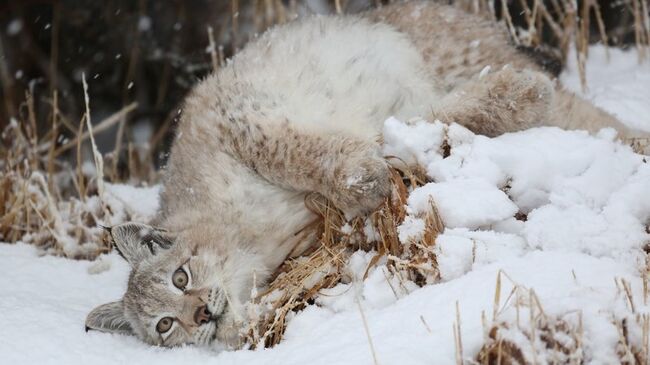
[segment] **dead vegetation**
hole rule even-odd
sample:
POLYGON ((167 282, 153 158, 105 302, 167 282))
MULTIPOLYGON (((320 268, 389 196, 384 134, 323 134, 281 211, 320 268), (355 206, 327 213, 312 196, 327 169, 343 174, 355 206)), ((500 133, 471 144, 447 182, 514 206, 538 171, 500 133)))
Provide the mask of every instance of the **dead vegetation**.
MULTIPOLYGON (((546 312, 541 301, 534 291, 517 284, 505 272, 499 272, 496 279, 493 312, 490 322, 483 313, 484 343, 477 355, 468 363, 486 365, 577 364, 589 363, 594 344, 584 343, 584 313, 580 310, 567 312, 561 315, 551 315, 546 312), (507 297, 502 298, 505 286, 511 287, 507 297)), ((618 339, 615 350, 621 365, 638 365, 647 364, 650 360, 650 316, 647 312, 648 296, 648 268, 639 274, 643 280, 643 291, 642 298, 634 298, 630 283, 621 277, 615 280, 618 290, 616 298, 625 304, 627 314, 609 312, 605 314, 617 331, 618 339), (643 306, 643 311, 636 307, 643 306)))
MULTIPOLYGON (((155 158, 168 147, 176 111, 185 94, 195 82, 242 48, 249 39, 268 28, 314 12, 355 13, 374 7, 387 5, 395 0, 201 0, 191 2, 180 1, 163 3, 149 0, 102 2, 90 2, 81 6, 71 0, 46 0, 37 3, 16 1, 0 3, 0 129, 4 129, 11 118, 16 117, 26 89, 30 89, 35 103, 38 130, 45 131, 51 126, 47 116, 54 89, 60 93, 58 102, 61 113, 70 121, 79 120, 84 112, 82 95, 80 91, 80 72, 85 71, 93 89, 93 103, 97 111, 108 112, 118 110, 135 102, 139 107, 122 119, 103 142, 109 145, 130 138, 133 125, 147 123, 153 126, 151 150, 155 158)), ((499 21, 509 30, 516 45, 540 48, 543 54, 549 53, 564 61, 573 48, 583 68, 589 43, 599 42, 614 46, 633 46, 638 48, 640 60, 649 57, 650 24, 647 0, 596 1, 548 0, 456 0, 448 2, 499 21)), ((113 151, 126 158, 126 144, 117 143, 113 151)), ((63 127, 60 131, 71 139, 72 132, 63 127)))
MULTIPOLYGON (((323 289, 331 288, 340 283, 347 284, 355 280, 354 274, 349 271, 348 258, 359 249, 374 254, 359 280, 364 281, 371 270, 380 265, 385 269, 384 273, 404 288, 407 281, 421 285, 434 283, 440 278, 434 249, 435 239, 445 228, 433 202, 431 211, 425 216, 426 228, 421 241, 399 242, 397 228, 407 216, 404 207, 410 189, 417 187, 424 178, 407 169, 403 171, 393 170, 392 183, 393 189, 392 196, 366 219, 356 218, 347 224, 341 212, 319 196, 310 196, 307 200, 308 206, 322 218, 317 227, 312 227, 318 233, 319 245, 310 252, 298 258, 288 260, 280 267, 266 290, 255 296, 254 301, 258 310, 250 315, 252 320, 247 334, 243 340, 250 347, 273 346, 281 341, 287 321, 287 317, 315 302, 323 289)), ((392 288, 397 298, 400 290, 392 288)))
MULTIPOLYGON (((0 152, 0 241, 13 243, 20 241, 38 246, 46 253, 78 259, 91 259, 111 249, 100 226, 120 223, 132 219, 131 214, 117 203, 103 196, 103 182, 126 182, 132 185, 154 184, 157 179, 155 151, 159 149, 176 116, 175 103, 163 113, 147 146, 137 146, 127 139, 124 131, 135 121, 132 117, 139 107, 127 90, 135 75, 135 66, 128 67, 123 82, 123 107, 102 120, 90 122, 92 100, 84 86, 84 99, 66 99, 68 113, 59 109, 58 88, 71 83, 62 78, 56 83, 57 61, 53 50, 48 92, 36 92, 31 86, 26 93, 12 77, 13 71, 0 56, 0 80, 2 84, 4 107, 0 152), (118 126, 111 153, 100 155, 92 137, 118 126), (24 94, 24 101, 18 104, 16 95, 24 94), (75 117, 75 110, 83 111, 81 117, 75 117)), ((421 286, 437 282, 440 277, 435 252, 435 240, 444 227, 433 202, 425 220, 425 233, 419 241, 399 242, 397 228, 406 216, 404 205, 410 190, 427 182, 422 172, 404 169, 393 171, 393 195, 366 220, 358 218, 346 224, 341 212, 319 197, 311 196, 306 204, 322 218, 310 230, 320 238, 320 245, 301 257, 287 260, 263 293, 255 293, 251 324, 243 341, 247 347, 271 347, 281 342, 288 321, 295 312, 315 303, 323 290, 355 280, 347 266, 350 255, 359 250, 372 253, 373 257, 360 280, 365 279, 370 271, 379 267, 399 285, 410 282, 421 286)), ((456 0, 459 6, 504 22, 516 45, 545 48, 565 61, 570 49, 575 49, 583 83, 589 44, 596 41, 611 45, 628 30, 607 29, 597 2, 593 0, 578 2, 570 0, 533 1, 517 0, 514 8, 504 0, 456 0)), ((474 359, 478 364, 535 364, 542 354, 553 363, 582 364, 584 359, 580 314, 571 313, 564 317, 546 315, 534 292, 520 288, 514 291, 515 318, 500 315, 500 284, 495 297, 495 312, 490 325, 486 325, 485 343, 474 359)), ((252 8, 234 0, 230 2, 229 20, 204 31, 209 51, 199 68, 207 70, 223 66, 225 57, 239 49, 250 35, 245 29, 258 31, 293 18, 299 13, 295 1, 255 1, 252 8), (242 26, 253 21, 254 28, 242 26)), ((621 280, 620 286, 632 309, 634 317, 612 320, 620 330, 619 353, 623 364, 647 364, 650 321, 647 314, 636 313, 630 291, 621 280), (631 331, 642 332, 642 344, 632 341, 631 331)), ((624 0, 620 2, 627 12, 640 61, 650 57, 650 25, 646 0, 624 0)), ((163 67, 156 104, 163 104, 173 67, 163 67)), ((353 1, 336 0, 331 3, 336 12, 345 12, 353 1)), ((462 338, 456 328, 459 363, 463 363, 462 338)), ((139 63, 137 48, 128 56, 130 66, 139 63)), ((0 36, 0 55, 4 55, 7 47, 0 36)), ((373 6, 380 6, 386 1, 374 1, 373 6)))
POLYGON ((497 274, 491 324, 488 325, 487 317, 483 314, 484 338, 484 344, 474 359, 474 363, 483 365, 515 365, 542 364, 583 364, 585 360, 585 350, 583 340, 582 312, 569 312, 560 316, 547 314, 539 298, 534 291, 517 284, 503 271, 497 274), (507 285, 511 287, 507 297, 503 298, 502 289, 507 285))
MULTIPOLYGON (((110 156, 101 156, 94 145, 92 125, 89 119, 89 102, 87 88, 84 88, 87 112, 75 128, 58 111, 55 92, 50 116, 52 127, 43 137, 37 135, 34 101, 30 93, 26 93, 26 101, 21 107, 18 119, 13 119, 1 133, 2 145, 0 152, 0 241, 13 243, 20 241, 36 245, 46 253, 78 259, 93 259, 100 254, 110 251, 111 247, 106 241, 100 225, 109 225, 129 220, 129 214, 120 203, 103 196, 104 183, 113 181, 110 164, 104 164, 104 160, 110 162, 110 156), (68 149, 76 152, 76 166, 58 157, 68 149), (89 138, 92 143, 89 153, 93 158, 92 162, 83 163, 84 142, 89 138), (58 132, 62 128, 74 129, 74 138, 70 141, 61 138, 58 132)), ((130 148, 128 170, 134 178, 130 181, 135 185, 144 176, 148 181, 156 174, 150 161, 145 161, 130 148)), ((136 107, 131 105, 100 122, 94 128, 95 132, 102 130, 136 107)))
MULTIPOLYGON (((541 52, 543 57, 555 57, 564 65, 572 48, 578 63, 581 84, 584 91, 587 87, 585 70, 589 44, 599 42, 606 46, 619 43, 623 32, 619 26, 614 29, 606 29, 603 12, 610 12, 609 8, 601 9, 601 4, 613 8, 615 3, 584 0, 579 2, 568 0, 534 1, 522 0, 507 1, 503 0, 458 0, 454 2, 468 11, 484 14, 492 19, 504 22, 515 45, 519 46, 530 47, 541 52)), ((647 1, 643 0, 626 0, 615 4, 622 6, 621 18, 627 18, 624 28, 633 29, 634 35, 633 42, 638 51, 640 63, 650 55, 650 24, 647 1)))

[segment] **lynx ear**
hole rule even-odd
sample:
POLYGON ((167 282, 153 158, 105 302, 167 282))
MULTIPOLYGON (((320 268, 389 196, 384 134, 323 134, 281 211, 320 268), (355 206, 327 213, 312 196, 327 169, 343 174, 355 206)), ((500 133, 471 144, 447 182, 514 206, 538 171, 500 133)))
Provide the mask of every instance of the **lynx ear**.
POLYGON ((91 311, 88 315, 85 322, 86 332, 91 329, 110 333, 133 334, 132 328, 124 316, 123 301, 118 301, 101 305, 91 311))
POLYGON ((130 222, 108 228, 116 248, 121 255, 134 267, 138 265, 145 258, 155 255, 161 250, 170 248, 173 243, 173 237, 165 231, 143 224, 130 222))

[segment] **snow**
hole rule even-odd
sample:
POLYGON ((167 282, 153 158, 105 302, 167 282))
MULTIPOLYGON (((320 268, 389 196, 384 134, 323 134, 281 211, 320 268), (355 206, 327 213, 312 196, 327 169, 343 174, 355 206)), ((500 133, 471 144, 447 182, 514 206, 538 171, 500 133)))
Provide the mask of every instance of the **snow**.
POLYGON ((17 34, 21 31, 23 27, 23 23, 21 19, 14 19, 9 22, 9 23, 6 30, 7 34, 11 36, 15 36, 17 34))
POLYGON ((413 191, 408 199, 407 213, 417 215, 424 214, 431 209, 430 200, 435 201, 436 207, 440 210, 443 221, 448 228, 464 227, 475 228, 495 223, 513 216, 517 211, 517 206, 509 200, 508 196, 496 187, 480 178, 471 178, 469 179, 458 179, 450 181, 437 183, 430 183, 413 191))
MULTIPOLYGON (((159 206, 158 201, 158 196, 160 192, 160 185, 150 187, 134 188, 131 186, 123 184, 106 184, 106 196, 103 198, 113 207, 119 207, 130 215, 132 221, 141 222, 147 222, 151 220, 157 212, 159 206)), ((117 222, 111 222, 113 225, 117 222)))
MULTIPOLYGON (((99 304, 119 297, 123 292, 127 275, 127 266, 117 254, 110 254, 101 259, 111 261, 112 270, 95 275, 87 274, 93 263, 46 256, 38 257, 35 249, 29 245, 2 246, 0 261, 5 273, 0 278, 0 286, 6 290, 0 302, 3 325, 0 334, 0 349, 5 363, 88 363, 101 364, 124 363, 142 364, 146 363, 171 364, 181 361, 223 364, 260 363, 271 364, 330 363, 372 363, 372 357, 356 300, 354 287, 337 298, 339 302, 347 300, 338 310, 313 306, 300 313, 289 324, 284 342, 271 350, 243 351, 217 353, 203 348, 186 347, 173 349, 150 347, 131 337, 84 331, 83 324, 88 310, 99 304)), ((496 278, 500 270, 534 288, 546 306, 547 313, 582 310, 585 321, 585 336, 601 354, 602 364, 613 358, 614 327, 608 324, 608 316, 599 312, 614 305, 623 306, 624 302, 613 281, 613 277, 623 277, 633 282, 638 293, 638 277, 632 265, 608 259, 599 259, 583 254, 536 251, 525 255, 478 267, 457 279, 417 289, 400 299, 372 298, 369 304, 362 300, 362 306, 377 355, 381 363, 438 364, 454 364, 455 353, 451 329, 457 300, 462 318, 462 337, 467 355, 475 353, 482 342, 481 312, 491 313, 496 278), (610 332, 608 338, 601 333, 601 327, 610 332)), ((502 290, 504 299, 512 287, 504 283, 502 290)))
MULTIPOLYGON (((643 226, 650 218, 649 197, 641 192, 650 188, 649 166, 641 155, 636 154, 627 146, 611 138, 609 132, 593 137, 584 132, 567 131, 546 127, 505 135, 492 139, 481 136, 466 138, 468 131, 448 134, 451 147, 450 156, 444 159, 434 157, 427 165, 427 173, 434 181, 412 192, 408 200, 407 212, 416 217, 427 211, 432 197, 446 226, 452 228, 462 227, 501 230, 500 223, 512 219, 516 213, 527 215, 527 220, 519 225, 518 233, 524 237, 531 248, 572 250, 589 253, 596 256, 624 256, 628 259, 639 259, 634 254, 649 238, 643 226)), ((448 130, 463 129, 457 125, 451 125, 448 130)), ((518 228, 509 223, 509 232, 518 228)))
MULTIPOLYGON (((560 318, 575 328, 581 327, 582 355, 587 365, 620 363, 617 353, 619 330, 614 323, 626 318, 632 344, 640 345, 643 335, 634 315, 648 312, 643 295, 644 245, 650 241, 646 226, 650 220, 650 164, 606 130, 593 137, 583 132, 541 128, 490 138, 475 135, 460 126, 414 120, 402 122, 391 117, 384 125, 385 153, 423 166, 433 182, 412 191, 407 203, 407 218, 398 231, 403 242, 418 238, 424 229, 424 217, 434 202, 446 227, 434 245, 442 281, 420 288, 389 273, 381 261, 362 278, 375 252, 355 252, 347 266, 353 280, 323 292, 316 303, 291 317, 283 342, 271 349, 223 351, 192 347, 169 349, 151 347, 131 337, 84 331, 85 315, 97 305, 120 298, 125 288, 129 267, 116 253, 101 256, 95 263, 40 255, 34 247, 23 244, 0 245, 0 289, 0 353, 5 363, 111 363, 318 364, 372 364, 374 354, 380 364, 456 364, 456 350, 453 329, 458 314, 464 359, 473 359, 485 342, 486 327, 496 323, 518 323, 502 333, 521 347, 525 356, 531 357, 544 343, 530 341, 521 333, 530 327, 529 314, 541 311, 532 300, 537 297, 545 318, 560 318), (449 156, 442 158, 444 145, 449 146, 449 156), (625 287, 635 304, 633 313, 625 287)), ((589 91, 586 96, 629 123, 650 130, 650 86, 650 67, 636 65, 637 54, 610 49, 610 64, 606 64, 602 47, 592 47, 588 63, 589 91)), ((156 212, 158 187, 142 188, 106 184, 106 194, 111 206, 121 206, 132 218, 146 220, 156 212)), ((576 88, 577 72, 572 67, 561 77, 570 88, 576 88)), ((540 364, 553 361, 551 352, 536 359, 540 364)), ((570 335, 562 339, 570 344, 570 335)))
POLYGON ((440 147, 443 141, 444 126, 441 122, 432 123, 419 119, 414 120, 410 125, 406 125, 398 120, 392 117, 385 121, 385 130, 391 133, 384 133, 384 140, 385 144, 384 153, 385 156, 399 156, 407 163, 411 164, 415 163, 424 164, 425 162, 440 158, 440 147))
POLYGON ((587 84, 587 90, 583 93, 581 88, 577 62, 574 49, 569 56, 566 71, 562 75, 560 79, 565 86, 609 112, 613 114, 620 120, 631 127, 650 132, 650 115, 647 108, 650 103, 650 93, 648 93, 648 85, 650 85, 650 75, 648 63, 640 64, 636 52, 628 52, 615 48, 606 48, 602 46, 591 46, 589 50, 588 62, 586 70, 587 84), (609 52, 609 63, 606 57, 609 52))
POLYGON ((140 16, 140 17, 138 21, 138 29, 140 32, 144 32, 150 30, 152 25, 152 20, 150 17, 146 16, 140 16))

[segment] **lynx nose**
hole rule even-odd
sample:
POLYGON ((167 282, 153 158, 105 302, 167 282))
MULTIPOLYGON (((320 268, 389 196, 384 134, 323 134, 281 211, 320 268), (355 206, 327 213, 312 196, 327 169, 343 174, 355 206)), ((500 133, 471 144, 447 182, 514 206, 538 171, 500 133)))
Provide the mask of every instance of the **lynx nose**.
POLYGON ((211 315, 212 315, 210 311, 208 310, 207 305, 202 305, 204 306, 199 307, 195 313, 194 316, 194 320, 196 324, 201 325, 210 321, 211 315))

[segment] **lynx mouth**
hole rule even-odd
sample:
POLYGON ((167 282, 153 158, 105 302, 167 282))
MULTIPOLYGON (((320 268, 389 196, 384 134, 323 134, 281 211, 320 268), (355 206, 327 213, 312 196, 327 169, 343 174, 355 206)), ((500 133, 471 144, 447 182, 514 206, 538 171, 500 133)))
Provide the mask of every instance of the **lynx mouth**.
POLYGON ((208 309, 211 314, 210 320, 216 322, 216 324, 219 324, 227 310, 228 303, 227 296, 224 291, 214 288, 210 291, 207 304, 208 309))
POLYGON ((217 288, 210 289, 206 305, 211 315, 208 322, 203 325, 206 329, 205 334, 207 337, 201 336, 205 339, 199 341, 199 344, 207 345, 212 344, 219 339, 219 330, 224 322, 225 324, 228 313, 228 303, 227 296, 224 291, 217 288))

